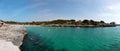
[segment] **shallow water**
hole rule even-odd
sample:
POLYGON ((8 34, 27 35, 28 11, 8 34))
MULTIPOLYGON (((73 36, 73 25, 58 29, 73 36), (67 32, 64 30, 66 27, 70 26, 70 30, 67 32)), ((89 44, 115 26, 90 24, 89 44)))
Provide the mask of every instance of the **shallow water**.
POLYGON ((38 26, 34 27, 30 26, 32 27, 26 27, 27 31, 28 29, 28 34, 25 39, 22 47, 23 51, 120 51, 120 27, 102 27, 90 28, 86 28, 70 27, 42 27, 38 26))

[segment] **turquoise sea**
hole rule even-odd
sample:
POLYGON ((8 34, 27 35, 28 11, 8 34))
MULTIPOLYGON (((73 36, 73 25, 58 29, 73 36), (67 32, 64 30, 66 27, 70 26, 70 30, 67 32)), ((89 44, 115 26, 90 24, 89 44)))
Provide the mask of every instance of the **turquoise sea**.
POLYGON ((118 27, 97 27, 87 28, 71 27, 50 27, 34 26, 28 26, 30 27, 25 27, 28 31, 28 36, 27 34, 24 40, 24 42, 22 46, 23 51, 120 51, 120 29, 119 25, 118 27))

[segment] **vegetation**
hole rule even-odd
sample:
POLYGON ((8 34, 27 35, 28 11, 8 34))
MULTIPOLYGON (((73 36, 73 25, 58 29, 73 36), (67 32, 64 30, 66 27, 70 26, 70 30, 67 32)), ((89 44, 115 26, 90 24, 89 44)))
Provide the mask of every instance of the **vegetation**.
POLYGON ((19 22, 11 21, 6 21, 0 20, 0 22, 3 22, 9 24, 17 24, 19 22))
POLYGON ((47 24, 47 26, 51 25, 56 26, 57 25, 62 26, 60 25, 65 26, 65 25, 69 26, 67 25, 76 26, 80 25, 84 26, 88 25, 88 26, 92 25, 97 26, 107 26, 105 25, 109 26, 113 25, 112 26, 114 25, 115 27, 115 22, 107 23, 105 23, 105 22, 101 20, 101 21, 87 20, 88 19, 83 20, 79 20, 77 21, 73 19, 71 20, 67 20, 57 19, 59 20, 47 21, 40 22, 40 21, 26 22, 21 22, 9 21, 5 21, 5 23, 12 24, 19 24, 32 25, 41 25, 46 26, 47 24))

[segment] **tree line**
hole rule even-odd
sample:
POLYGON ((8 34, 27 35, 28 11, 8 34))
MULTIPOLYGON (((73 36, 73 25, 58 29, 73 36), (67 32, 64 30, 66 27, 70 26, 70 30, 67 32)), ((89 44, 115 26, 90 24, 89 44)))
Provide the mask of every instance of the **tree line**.
POLYGON ((65 20, 59 19, 58 20, 48 21, 42 21, 44 22, 38 21, 27 22, 23 22, 9 21, 4 21, 5 23, 12 24, 21 24, 34 25, 43 25, 56 24, 67 24, 70 25, 68 24, 77 25, 96 25, 107 24, 111 24, 115 25, 115 22, 105 23, 104 21, 100 21, 88 20, 87 19, 83 20, 79 20, 77 21, 73 19, 69 20, 65 20))

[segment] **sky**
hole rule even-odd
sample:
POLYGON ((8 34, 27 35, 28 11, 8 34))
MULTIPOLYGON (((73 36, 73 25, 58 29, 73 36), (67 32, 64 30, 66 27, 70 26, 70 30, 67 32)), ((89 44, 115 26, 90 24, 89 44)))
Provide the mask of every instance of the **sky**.
POLYGON ((0 0, 0 18, 1 20, 10 21, 26 22, 31 21, 47 21, 59 19, 69 19, 82 20, 87 19, 98 20, 102 20, 106 22, 110 22, 115 21, 116 23, 120 23, 120 0, 0 0))

